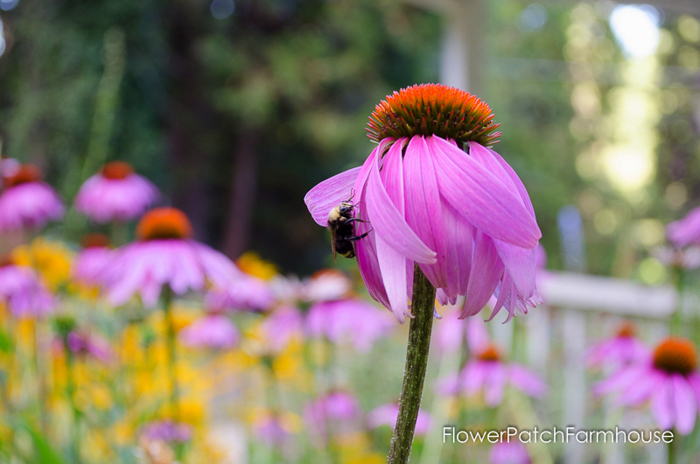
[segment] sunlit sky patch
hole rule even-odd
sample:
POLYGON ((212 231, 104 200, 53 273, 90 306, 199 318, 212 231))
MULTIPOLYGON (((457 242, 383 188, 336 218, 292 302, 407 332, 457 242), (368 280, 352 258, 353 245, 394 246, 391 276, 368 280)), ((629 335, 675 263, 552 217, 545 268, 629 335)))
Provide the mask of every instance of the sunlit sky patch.
POLYGON ((614 8, 610 16, 610 24, 615 37, 623 51, 629 58, 641 58, 649 56, 656 52, 659 42, 659 34, 660 14, 655 8, 649 5, 622 5, 614 8))

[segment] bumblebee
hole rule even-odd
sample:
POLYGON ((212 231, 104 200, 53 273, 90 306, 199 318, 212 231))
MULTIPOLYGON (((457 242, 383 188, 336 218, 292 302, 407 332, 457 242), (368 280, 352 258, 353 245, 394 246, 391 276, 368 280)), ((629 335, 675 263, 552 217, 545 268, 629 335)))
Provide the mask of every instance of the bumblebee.
POLYGON ((355 235, 354 226, 354 222, 367 222, 352 216, 354 210, 357 206, 348 200, 335 207, 330 211, 328 219, 328 228, 331 232, 331 244, 334 260, 337 260, 337 254, 349 259, 355 258, 354 242, 360 240, 368 235, 369 231, 359 236, 355 235))

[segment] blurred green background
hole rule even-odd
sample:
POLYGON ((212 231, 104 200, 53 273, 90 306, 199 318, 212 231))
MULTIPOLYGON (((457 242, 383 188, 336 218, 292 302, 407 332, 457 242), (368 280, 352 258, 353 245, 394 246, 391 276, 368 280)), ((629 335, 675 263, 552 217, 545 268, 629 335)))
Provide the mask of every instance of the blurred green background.
MULTIPOLYGON (((445 18, 415 2, 392 0, 88 0, 0 0, 4 42, 0 59, 0 130, 4 155, 39 164, 69 202, 82 181, 108 159, 125 159, 160 186, 170 203, 185 210, 194 223, 197 237, 235 257, 252 248, 287 271, 306 274, 330 259, 327 233, 312 221, 301 199, 312 186, 337 172, 360 164, 373 148, 363 129, 374 106, 389 92, 416 83, 438 81, 445 18)), ((624 29, 635 21, 610 26, 616 4, 608 1, 541 1, 493 0, 483 3, 477 94, 492 106, 504 136, 496 148, 514 166, 531 193, 552 268, 562 268, 556 216, 561 207, 575 204, 584 219, 588 271, 660 283, 668 277, 648 251, 664 242, 664 224, 700 204, 700 25, 692 9, 680 9, 671 1, 644 8, 658 39, 648 53, 625 50, 624 29)), ((74 217, 67 235, 77 237, 90 226, 74 217)))

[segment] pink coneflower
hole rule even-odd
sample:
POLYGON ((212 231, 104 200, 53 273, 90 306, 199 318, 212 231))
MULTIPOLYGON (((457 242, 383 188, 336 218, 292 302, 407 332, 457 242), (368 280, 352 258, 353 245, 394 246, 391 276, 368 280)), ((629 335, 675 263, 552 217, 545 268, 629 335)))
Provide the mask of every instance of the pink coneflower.
POLYGON ((539 376, 520 364, 504 362, 499 349, 493 345, 478 353, 477 357, 467 362, 461 372, 457 375, 447 376, 440 381, 436 390, 442 394, 455 395, 461 393, 468 396, 481 392, 488 407, 496 407, 502 402, 505 386, 509 385, 532 397, 541 397, 547 392, 547 385, 539 376))
POLYGON ((144 215, 138 225, 137 232, 138 241, 117 249, 114 257, 105 275, 105 281, 108 288, 108 300, 114 305, 120 305, 139 293, 145 306, 152 307, 157 303, 162 287, 166 285, 177 295, 181 295, 190 290, 198 291, 203 289, 208 281, 215 286, 224 287, 233 283, 242 274, 226 256, 192 239, 192 227, 184 213, 174 208, 155 208, 144 215))
POLYGON ((341 391, 335 391, 319 398, 306 406, 304 413, 304 418, 309 427, 312 434, 326 438, 330 432, 333 436, 356 430, 361 411, 357 401, 351 394, 341 391))
POLYGON ((391 315, 357 298, 349 298, 333 301, 324 301, 314 304, 309 311, 305 323, 306 333, 312 337, 318 337, 325 336, 333 343, 339 344, 345 341, 350 342, 357 351, 364 352, 369 351, 376 340, 386 335, 392 327, 396 324, 391 315))
POLYGON ((121 161, 114 161, 106 164, 102 167, 101 172, 89 178, 81 187, 76 197, 75 202, 76 209, 92 220, 99 223, 106 223, 112 221, 126 222, 139 217, 154 201, 158 194, 156 187, 144 177, 134 173, 133 168, 128 163, 121 161))
POLYGON ((225 349, 234 347, 238 342, 240 338, 239 332, 234 323, 224 315, 215 314, 209 314, 195 321, 183 329, 179 334, 180 339, 184 345, 192 347, 204 347, 218 349, 225 349))
POLYGON ((666 247, 660 247, 653 250, 653 256, 667 266, 673 267, 681 269, 692 270, 700 267, 700 246, 690 246, 682 248, 668 246, 666 247))
POLYGON ((161 421, 154 421, 144 426, 141 431, 141 436, 149 440, 157 440, 169 443, 183 443, 189 441, 192 437, 192 427, 188 424, 175 422, 171 420, 163 420, 161 421))
POLYGON ((524 444, 519 441, 508 441, 504 442, 500 442, 493 445, 489 453, 489 464, 531 464, 531 459, 527 449, 524 444))
POLYGON ((15 265, 9 258, 0 260, 0 301, 4 302, 12 314, 17 317, 40 317, 51 313, 57 302, 32 268, 15 265))
POLYGON ((615 337, 601 342, 591 347, 586 355, 587 363, 591 366, 598 366, 605 365, 617 368, 627 365, 632 364, 648 359, 649 353, 649 349, 640 341, 636 337, 636 328, 633 323, 627 322, 620 327, 615 337))
MULTIPOLYGON (((395 427, 399 409, 399 405, 395 403, 390 403, 379 406, 367 414, 366 421, 369 428, 376 428, 385 425, 389 425, 392 429, 395 427)), ((415 430, 415 434, 420 435, 424 435, 428 433, 431 425, 431 419, 429 414, 419 409, 415 430)))
POLYGON ((682 247, 695 244, 696 245, 700 245, 700 206, 691 210, 683 219, 669 223, 666 229, 666 234, 670 242, 677 247, 682 247))
POLYGON ((305 282, 300 290, 301 299, 314 302, 337 300, 348 296, 352 289, 352 283, 345 273, 332 269, 325 269, 315 273, 305 282))
POLYGON ((223 288, 214 288, 206 294, 205 304, 210 310, 218 312, 227 311, 263 311, 268 309, 275 302, 275 297, 269 284, 264 280, 242 273, 240 278, 223 288))
POLYGON ((102 337, 94 334, 73 330, 66 335, 66 347, 75 355, 92 357, 102 362, 107 363, 113 359, 113 354, 108 341, 102 337))
POLYGON ((618 404, 624 406, 637 406, 649 400, 652 414, 659 428, 668 430, 674 427, 679 433, 686 435, 693 431, 700 402, 700 374, 697 370, 697 352, 693 343, 686 339, 673 337, 665 340, 657 346, 652 356, 644 363, 626 366, 606 380, 599 382, 594 389, 595 394, 614 393, 618 404))
POLYGON ((24 164, 15 169, 3 171, 3 190, 0 196, 0 230, 38 229, 43 227, 50 221, 60 220, 64 213, 64 208, 58 195, 49 185, 43 182, 40 170, 35 166, 28 164, 24 164))
POLYGON ((255 437, 260 439, 268 446, 282 447, 287 441, 292 434, 284 427, 283 418, 276 414, 272 413, 268 413, 257 419, 254 424, 255 437))
POLYGON ((264 345, 263 350, 268 354, 276 354, 283 351, 293 340, 303 340, 303 317, 296 307, 288 305, 282 305, 270 314, 260 325, 260 329, 263 339, 262 341, 264 345))
POLYGON ((354 243, 361 275, 372 297, 393 311, 399 322, 409 313, 410 287, 416 262, 440 295, 453 304, 459 295, 467 295, 461 317, 476 315, 495 293, 497 300, 493 316, 505 305, 510 317, 541 302, 535 286, 536 246, 541 235, 527 191, 514 171, 499 154, 488 148, 498 137, 490 108, 476 97, 460 90, 442 85, 426 84, 407 88, 395 93, 377 106, 368 126, 369 135, 378 145, 363 165, 337 175, 317 185, 304 198, 315 222, 327 227, 329 211, 343 202, 352 201, 357 218, 365 222, 355 222, 355 236, 368 235, 354 243))
POLYGON ((303 283, 295 276, 287 276, 277 275, 268 281, 275 299, 282 304, 296 305, 302 298, 303 283))
POLYGON ((82 250, 76 254, 72 266, 72 274, 75 279, 89 285, 97 285, 101 283, 105 272, 113 256, 108 237, 102 234, 86 234, 81 240, 82 250))

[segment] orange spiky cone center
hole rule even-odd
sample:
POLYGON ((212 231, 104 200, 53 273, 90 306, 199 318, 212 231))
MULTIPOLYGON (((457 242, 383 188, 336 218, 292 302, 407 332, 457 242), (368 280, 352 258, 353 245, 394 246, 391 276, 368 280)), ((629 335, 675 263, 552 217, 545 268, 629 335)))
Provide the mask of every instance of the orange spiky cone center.
POLYGON ((632 338, 636 336, 636 326, 631 322, 626 322, 620 326, 617 333, 617 337, 622 338, 632 338))
POLYGON ((478 359, 482 361, 491 361, 493 362, 501 360, 501 354, 499 349, 494 345, 489 345, 486 349, 479 353, 478 359))
POLYGON ((398 138, 419 135, 435 135, 460 142, 474 141, 484 146, 494 145, 501 134, 495 130, 500 126, 493 122, 494 115, 488 105, 475 96, 456 88, 438 84, 419 84, 395 92, 377 105, 371 116, 367 128, 369 138, 377 142, 389 137, 398 138))
POLYGON ((17 171, 11 175, 3 177, 3 186, 8 189, 18 185, 40 181, 43 177, 39 168, 32 164, 22 164, 17 171))
POLYGON ((697 365, 697 352, 693 343, 687 339, 673 337, 665 340, 655 349, 653 359, 654 366, 659 369, 669 373, 676 373, 684 375, 688 375, 696 369, 697 365))
POLYGON ((193 234, 191 223, 185 214, 176 208, 164 207, 151 210, 144 215, 137 226, 137 237, 141 240, 170 239, 181 239, 190 238, 193 234))
POLYGON ((106 248, 110 246, 110 240, 106 235, 98 233, 91 233, 85 235, 81 238, 80 243, 83 248, 106 248))
POLYGON ((122 180, 126 178, 131 175, 134 171, 132 166, 128 163, 121 161, 113 161, 105 164, 102 168, 101 172, 102 176, 107 179, 114 180, 122 180))

